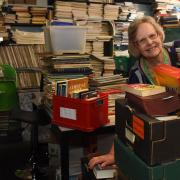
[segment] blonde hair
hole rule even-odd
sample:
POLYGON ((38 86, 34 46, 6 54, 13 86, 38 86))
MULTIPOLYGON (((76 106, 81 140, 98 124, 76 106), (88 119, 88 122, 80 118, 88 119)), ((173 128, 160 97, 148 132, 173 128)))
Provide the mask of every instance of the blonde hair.
POLYGON ((144 23, 148 23, 152 25, 160 37, 162 42, 164 41, 165 37, 163 29, 155 20, 153 17, 149 16, 144 16, 140 18, 137 18, 129 25, 128 30, 129 45, 128 46, 129 53, 135 57, 140 57, 141 54, 139 52, 136 47, 135 42, 135 41, 137 30, 140 24, 144 23))

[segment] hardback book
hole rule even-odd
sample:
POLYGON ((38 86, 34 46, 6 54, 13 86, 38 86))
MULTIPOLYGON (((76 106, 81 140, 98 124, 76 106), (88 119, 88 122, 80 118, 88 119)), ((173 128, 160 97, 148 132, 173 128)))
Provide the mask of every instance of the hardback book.
POLYGON ((88 77, 79 77, 81 78, 69 79, 67 83, 68 88, 67 91, 67 95, 68 97, 72 97, 74 92, 80 91, 79 92, 82 90, 85 91, 86 89, 86 92, 89 88, 88 81, 89 81, 88 77))
POLYGON ((163 86, 154 85, 148 84, 126 84, 122 86, 122 89, 127 92, 130 93, 135 94, 133 95, 144 96, 142 97, 146 96, 149 96, 162 93, 165 92, 166 92, 166 88, 163 86))
POLYGON ((93 168, 93 172, 96 178, 97 179, 101 179, 114 178, 116 174, 116 167, 114 166, 107 166, 102 168, 100 164, 98 164, 93 168))

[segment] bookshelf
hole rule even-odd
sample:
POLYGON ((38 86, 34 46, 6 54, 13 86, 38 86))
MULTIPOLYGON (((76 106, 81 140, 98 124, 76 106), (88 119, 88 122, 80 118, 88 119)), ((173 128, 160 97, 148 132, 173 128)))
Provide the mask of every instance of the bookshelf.
POLYGON ((38 56, 37 55, 38 53, 42 53, 44 50, 44 49, 43 45, 26 45, 8 44, 10 45, 6 45, 0 46, 0 54, 1 52, 0 60, 0 64, 9 64, 14 67, 17 71, 18 80, 18 88, 21 89, 35 88, 39 88, 40 84, 41 71, 40 70, 40 63, 41 63, 38 56))
POLYGON ((5 40, 1 42, 0 48, 1 54, 0 59, 0 63, 6 63, 12 65, 16 69, 17 73, 18 83, 18 87, 19 91, 28 91, 32 90, 39 89, 40 85, 41 74, 40 67, 41 66, 39 54, 43 53, 45 52, 44 39, 43 27, 47 21, 52 18, 53 5, 52 7, 47 1, 36 0, 32 1, 26 1, 6 0, 2 5, 2 11, 1 13, 3 17, 1 20, 1 26, 7 29, 7 37, 2 40, 5 40), (40 19, 36 19, 37 16, 40 19))

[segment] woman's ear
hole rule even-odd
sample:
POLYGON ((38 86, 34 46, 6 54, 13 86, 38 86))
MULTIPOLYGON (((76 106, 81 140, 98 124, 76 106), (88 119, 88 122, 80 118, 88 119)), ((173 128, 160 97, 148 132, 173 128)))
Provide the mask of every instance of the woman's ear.
POLYGON ((159 36, 162 42, 164 41, 163 36, 160 32, 159 36))
POLYGON ((138 44, 136 42, 134 45, 134 49, 133 50, 138 57, 140 53, 138 44))
POLYGON ((137 43, 136 46, 134 43, 133 45, 130 49, 129 47, 129 54, 135 57, 139 57, 139 53, 140 55, 139 50, 137 43))

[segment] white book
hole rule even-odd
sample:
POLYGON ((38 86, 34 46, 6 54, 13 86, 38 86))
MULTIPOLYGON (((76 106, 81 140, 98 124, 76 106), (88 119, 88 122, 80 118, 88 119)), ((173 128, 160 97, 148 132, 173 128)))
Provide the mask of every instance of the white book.
POLYGON ((115 166, 107 166, 103 168, 102 168, 100 164, 96 165, 93 169, 93 172, 96 178, 97 179, 112 178, 114 178, 116 173, 116 169, 115 166))
POLYGON ((142 96, 142 97, 154 95, 159 94, 165 92, 166 92, 166 88, 163 86, 154 85, 148 84, 126 84, 122 86, 122 90, 123 90, 127 92, 131 93, 135 95, 142 96))

